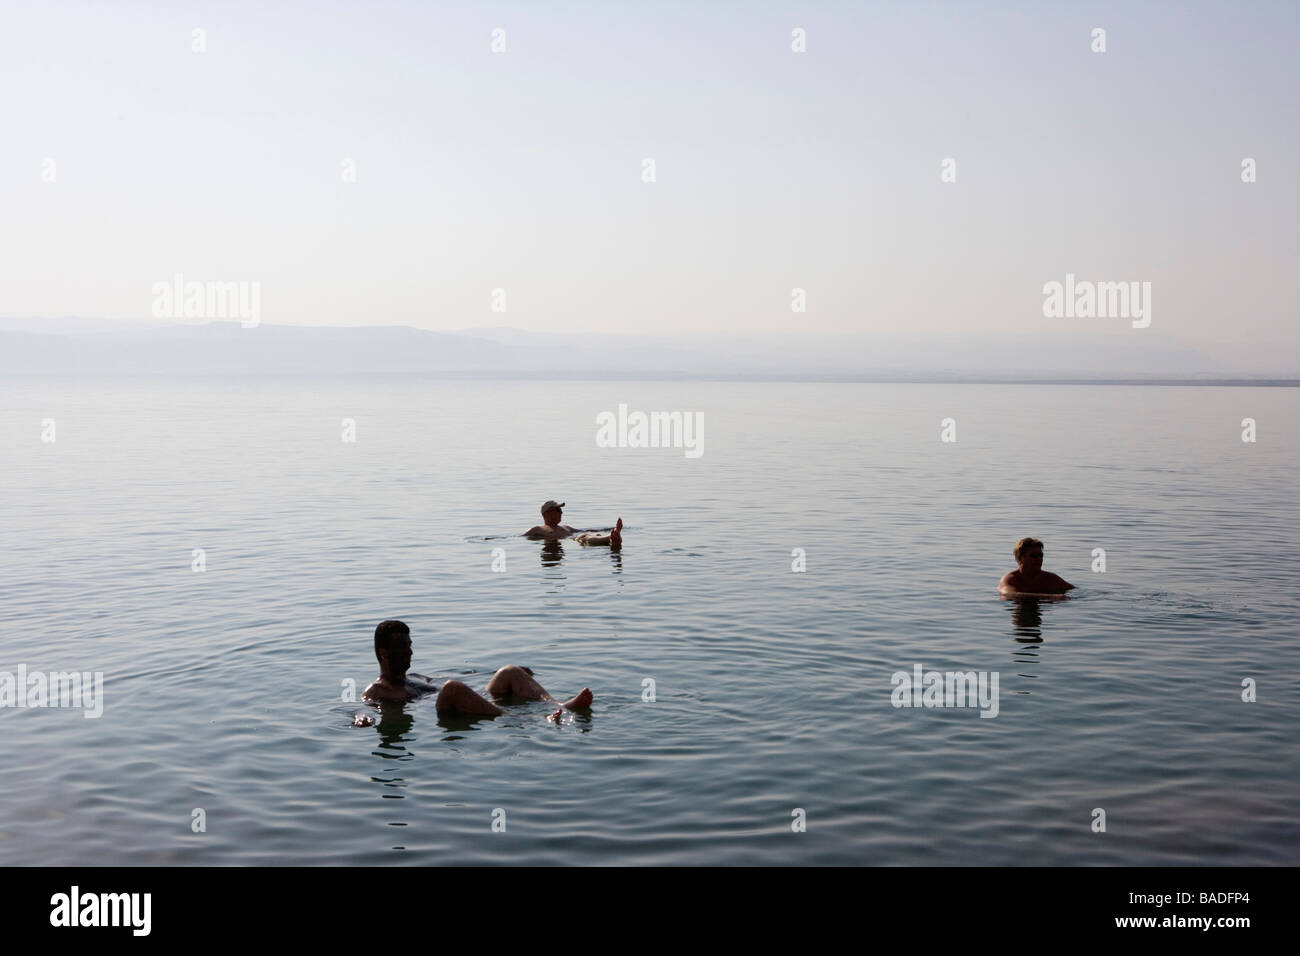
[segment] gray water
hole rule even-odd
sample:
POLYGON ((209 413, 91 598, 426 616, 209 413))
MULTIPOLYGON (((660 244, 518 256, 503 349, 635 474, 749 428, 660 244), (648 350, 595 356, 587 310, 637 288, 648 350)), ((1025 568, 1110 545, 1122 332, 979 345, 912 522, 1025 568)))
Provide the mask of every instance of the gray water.
POLYGON ((1295 389, 699 383, 70 380, 0 381, 1 669, 103 671, 103 716, 70 708, 0 708, 0 861, 9 864, 499 863, 946 864, 1296 864, 1298 860, 1296 468, 1300 395, 1295 389), (593 710, 549 724, 544 703, 514 705, 498 720, 439 720, 431 698, 387 709, 376 727, 351 726, 364 704, 343 699, 375 676, 374 624, 394 616, 413 628, 413 670, 482 687, 497 666, 526 664, 556 697, 594 689, 593 710), (703 451, 596 447, 595 415, 619 407, 704 413, 703 451), (894 708, 891 675, 914 667, 999 673, 999 710, 894 708), (1045 538, 1048 567, 1080 587, 1069 601, 1015 604, 995 595, 1016 538, 1045 538), (520 537, 547 497, 567 501, 566 521, 583 528, 627 524, 622 555, 566 543, 558 555, 520 537), (957 442, 940 442, 940 419, 956 419, 957 442), (1241 442, 1244 417, 1257 419, 1258 442, 1241 442), (355 419, 356 442, 342 442, 341 419, 355 419), (1244 679, 1256 681, 1257 701, 1242 701, 1244 679))

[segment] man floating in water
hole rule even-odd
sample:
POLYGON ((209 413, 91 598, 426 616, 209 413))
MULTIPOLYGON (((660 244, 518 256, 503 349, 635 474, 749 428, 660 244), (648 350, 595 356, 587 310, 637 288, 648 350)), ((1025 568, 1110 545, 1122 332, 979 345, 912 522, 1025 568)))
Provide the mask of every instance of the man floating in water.
MULTIPOLYGON (((363 691, 362 699, 371 702, 393 701, 404 702, 435 690, 433 683, 423 675, 408 672, 412 654, 409 626, 399 620, 386 620, 377 626, 374 637, 374 646, 381 670, 380 677, 363 691)), ((511 665, 495 672, 486 689, 489 695, 501 699, 514 697, 555 702, 558 708, 551 718, 558 718, 563 709, 575 710, 589 708, 593 700, 593 693, 587 687, 569 701, 556 702, 535 679, 527 668, 511 665)), ((441 716, 455 714, 496 717, 506 711, 458 680, 447 680, 438 693, 436 709, 441 716)), ((371 725, 374 718, 358 716, 357 725, 371 725)))
POLYGON ((1001 580, 999 586, 1000 595, 1011 598, 1020 597, 1058 596, 1075 587, 1056 574, 1042 570, 1044 551, 1043 541, 1027 536, 1016 543, 1013 553, 1018 565, 1018 569, 1008 572, 1001 580))
POLYGON ((566 506, 551 499, 542 504, 540 509, 544 524, 532 528, 525 533, 526 537, 550 540, 556 540, 572 537, 582 545, 607 545, 613 550, 621 549, 621 532, 623 525, 621 517, 617 521, 615 527, 606 532, 596 529, 583 532, 562 524, 562 509, 566 506))

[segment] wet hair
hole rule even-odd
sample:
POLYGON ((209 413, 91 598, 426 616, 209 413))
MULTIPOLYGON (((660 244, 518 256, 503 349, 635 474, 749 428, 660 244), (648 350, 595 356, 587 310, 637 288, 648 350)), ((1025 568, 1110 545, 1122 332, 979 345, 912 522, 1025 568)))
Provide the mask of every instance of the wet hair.
POLYGON ((1044 547, 1043 542, 1038 539, 1030 537, 1026 537, 1021 539, 1015 544, 1013 552, 1016 561, 1019 562, 1025 551, 1032 547, 1036 546, 1041 548, 1044 547))
POLYGON ((403 639, 409 640, 410 630, 406 624, 399 620, 385 620, 376 627, 374 637, 374 645, 376 656, 382 668, 384 662, 379 653, 381 649, 392 652, 394 643, 403 639))

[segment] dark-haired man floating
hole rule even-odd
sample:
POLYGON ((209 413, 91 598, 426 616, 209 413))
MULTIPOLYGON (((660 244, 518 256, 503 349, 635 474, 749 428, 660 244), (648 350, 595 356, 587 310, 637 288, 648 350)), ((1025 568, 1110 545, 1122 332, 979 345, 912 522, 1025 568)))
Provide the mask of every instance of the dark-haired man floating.
MULTIPOLYGON (((378 624, 374 637, 374 646, 381 670, 380 677, 363 691, 363 700, 372 702, 389 701, 406 702, 436 689, 428 677, 408 672, 412 654, 409 627, 401 621, 389 620, 378 624)), ((594 696, 588 687, 568 701, 558 702, 535 680, 527 668, 511 665, 495 672, 486 688, 489 695, 498 698, 516 697, 557 702, 557 710, 551 717, 558 717, 564 708, 573 710, 589 708, 594 696)), ((447 680, 438 693, 436 704, 437 713, 445 715, 456 714, 494 717, 506 712, 458 680, 447 680)), ((358 723, 366 724, 373 721, 358 717, 358 723)))
POLYGON ((1054 573, 1043 571, 1044 546, 1042 541, 1031 537, 1026 537, 1017 542, 1012 552, 1019 567, 1003 576, 999 584, 1000 596, 1011 598, 1022 597, 1061 596, 1075 587, 1054 573))
POLYGON ((540 508, 543 524, 532 528, 524 533, 526 537, 550 540, 556 540, 572 537, 582 545, 607 545, 613 550, 621 549, 621 533, 623 525, 621 517, 617 520, 615 527, 605 532, 595 528, 584 532, 562 524, 562 510, 566 505, 549 499, 540 508))

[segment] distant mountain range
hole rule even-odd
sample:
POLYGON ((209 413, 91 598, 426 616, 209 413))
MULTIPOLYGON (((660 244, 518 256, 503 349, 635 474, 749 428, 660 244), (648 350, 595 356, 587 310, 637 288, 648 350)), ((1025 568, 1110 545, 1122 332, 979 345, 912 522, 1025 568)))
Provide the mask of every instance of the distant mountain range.
POLYGON ((236 322, 197 324, 116 322, 109 320, 67 318, 38 320, 0 319, 0 375, 337 375, 374 373, 562 378, 705 378, 909 381, 1051 381, 1300 380, 1300 360, 1292 353, 1279 355, 1268 367, 1248 366, 1225 355, 1179 346, 1144 330, 1125 333, 1046 333, 1040 336, 965 335, 930 338, 911 336, 742 335, 733 338, 535 333, 506 328, 437 332, 405 326, 330 327, 261 325, 245 329, 236 322))

